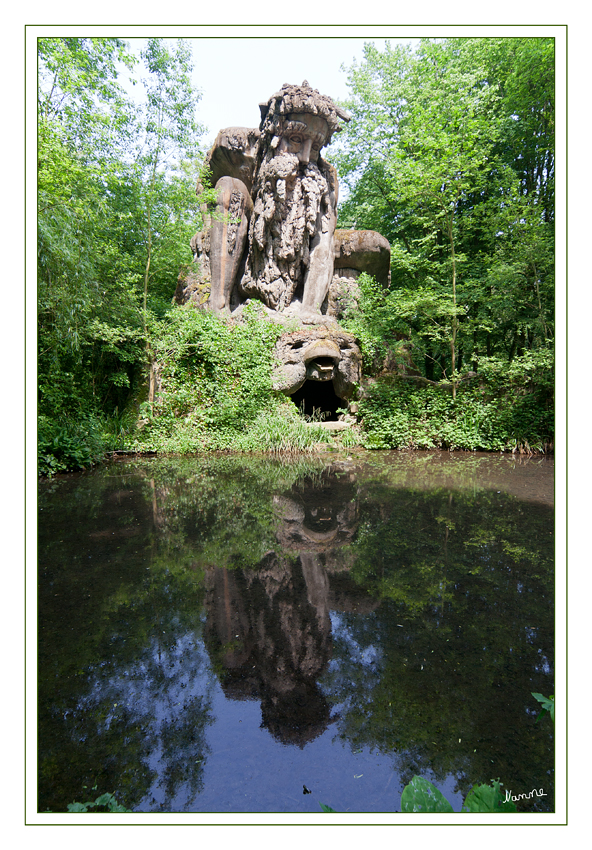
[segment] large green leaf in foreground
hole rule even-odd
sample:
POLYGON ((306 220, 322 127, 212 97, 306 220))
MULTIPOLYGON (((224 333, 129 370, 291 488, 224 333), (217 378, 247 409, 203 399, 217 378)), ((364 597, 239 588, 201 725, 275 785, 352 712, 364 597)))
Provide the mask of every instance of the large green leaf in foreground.
POLYGON ((499 813, 503 812, 510 813, 515 813, 517 810, 513 802, 509 800, 505 801, 501 791, 499 780, 492 780, 492 785, 480 785, 473 788, 466 798, 462 808, 462 812, 477 813, 499 813))
POLYGON ((453 813, 453 809, 451 805, 436 787, 423 777, 415 776, 411 782, 404 788, 401 799, 401 813, 453 813))

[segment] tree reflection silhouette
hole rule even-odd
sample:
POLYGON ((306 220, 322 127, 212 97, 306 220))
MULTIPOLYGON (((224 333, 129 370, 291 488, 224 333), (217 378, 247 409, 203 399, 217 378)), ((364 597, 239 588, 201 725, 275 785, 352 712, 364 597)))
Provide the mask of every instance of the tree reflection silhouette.
MULTIPOLYGON (((59 811, 98 781, 101 791, 120 791, 126 803, 150 811, 182 811, 200 796, 208 756, 207 727, 214 718, 212 696, 219 682, 228 699, 259 701, 263 726, 275 740, 304 750, 331 727, 335 742, 356 751, 363 747, 390 759, 403 781, 414 773, 455 774, 461 791, 495 776, 519 791, 544 786, 547 796, 536 804, 552 806, 553 730, 533 723, 538 706, 529 707, 530 691, 553 693, 553 512, 548 503, 523 502, 502 488, 508 463, 487 457, 482 476, 479 459, 381 458, 371 462, 306 460, 290 463, 230 457, 128 463, 43 484, 40 491, 39 678, 40 806, 59 811), (443 467, 449 479, 436 480, 443 467)), ((536 477, 531 477, 530 491, 536 495, 536 477)))

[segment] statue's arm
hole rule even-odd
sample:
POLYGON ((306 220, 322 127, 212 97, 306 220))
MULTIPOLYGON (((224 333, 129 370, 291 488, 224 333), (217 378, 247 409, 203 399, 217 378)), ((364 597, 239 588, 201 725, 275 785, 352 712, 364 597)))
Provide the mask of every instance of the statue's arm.
POLYGON ((215 211, 206 225, 209 232, 208 249, 211 273, 210 309, 216 313, 229 312, 232 291, 237 281, 247 239, 249 221, 253 207, 251 192, 260 135, 256 129, 231 127, 220 131, 206 159, 206 164, 211 174, 212 182, 217 191, 217 203, 215 211))
POLYGON ((302 306, 303 310, 319 313, 328 291, 333 277, 334 257, 334 249, 333 240, 337 218, 338 179, 335 168, 328 163, 324 163, 328 186, 328 191, 323 208, 319 212, 317 224, 317 231, 311 244, 309 268, 305 279, 302 306))
POLYGON ((233 288, 237 280, 247 239, 249 222, 253 207, 251 196, 245 184, 236 178, 221 177, 215 186, 218 191, 218 202, 211 226, 209 252, 211 274, 210 309, 216 313, 227 313, 230 308, 230 301, 233 288))

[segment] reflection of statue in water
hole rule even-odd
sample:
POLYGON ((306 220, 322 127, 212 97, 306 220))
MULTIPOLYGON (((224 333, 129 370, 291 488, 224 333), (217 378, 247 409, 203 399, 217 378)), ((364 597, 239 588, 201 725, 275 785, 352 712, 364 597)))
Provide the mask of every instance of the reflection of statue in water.
POLYGON ((330 707, 317 682, 330 660, 332 648, 330 610, 368 610, 368 594, 360 595, 347 575, 348 563, 340 553, 340 548, 352 539, 358 523, 354 481, 339 469, 324 472, 319 481, 308 480, 274 501, 280 524, 277 531, 278 551, 268 553, 256 570, 230 570, 214 567, 207 570, 207 607, 206 642, 210 653, 223 668, 221 679, 226 695, 236 699, 261 699, 262 723, 277 740, 302 746, 322 733, 331 721, 330 707))
POLYGON ((207 595, 208 617, 206 628, 206 641, 209 651, 223 667, 221 679, 225 692, 233 699, 261 699, 262 723, 277 740, 301 746, 321 734, 329 722, 330 708, 315 681, 328 662, 331 652, 331 627, 327 608, 310 601, 311 592, 315 593, 315 576, 307 575, 307 565, 299 560, 293 561, 270 552, 257 570, 229 570, 214 568, 207 572, 207 595))

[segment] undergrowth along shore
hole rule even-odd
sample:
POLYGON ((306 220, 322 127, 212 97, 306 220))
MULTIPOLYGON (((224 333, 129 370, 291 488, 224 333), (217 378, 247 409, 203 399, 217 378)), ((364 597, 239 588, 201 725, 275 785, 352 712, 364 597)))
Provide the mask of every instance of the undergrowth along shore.
POLYGON ((87 468, 115 451, 191 454, 217 451, 289 453, 310 452, 327 447, 377 449, 433 449, 533 453, 552 453, 554 424, 554 381, 552 351, 528 351, 510 363, 492 358, 480 358, 477 377, 458 386, 454 399, 445 384, 420 387, 394 374, 367 375, 360 390, 356 425, 335 434, 304 418, 290 399, 273 390, 274 344, 285 329, 260 318, 256 309, 245 311, 245 321, 232 322, 191 307, 175 309, 151 329, 159 389, 152 404, 146 401, 146 389, 139 375, 136 392, 126 410, 108 415, 91 407, 68 414, 41 414, 38 427, 38 470, 41 476, 87 468))

